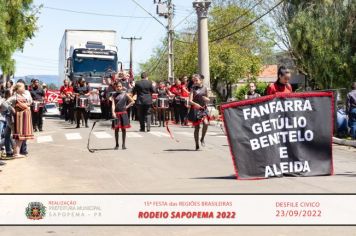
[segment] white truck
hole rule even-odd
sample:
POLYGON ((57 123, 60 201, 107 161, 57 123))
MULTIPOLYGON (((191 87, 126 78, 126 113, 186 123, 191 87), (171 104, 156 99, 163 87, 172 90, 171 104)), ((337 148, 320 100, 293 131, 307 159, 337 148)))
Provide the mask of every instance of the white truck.
MULTIPOLYGON (((100 92, 99 90, 103 89, 107 86, 103 77, 109 73, 117 72, 118 68, 118 61, 116 41, 116 31, 110 30, 75 30, 67 29, 64 33, 59 49, 59 81, 61 85, 66 78, 71 80, 74 85, 80 77, 86 78, 85 79, 91 89, 92 90, 100 92)), ((98 95, 94 92, 90 97, 90 114, 96 113, 100 115, 101 111, 100 100, 98 95)))

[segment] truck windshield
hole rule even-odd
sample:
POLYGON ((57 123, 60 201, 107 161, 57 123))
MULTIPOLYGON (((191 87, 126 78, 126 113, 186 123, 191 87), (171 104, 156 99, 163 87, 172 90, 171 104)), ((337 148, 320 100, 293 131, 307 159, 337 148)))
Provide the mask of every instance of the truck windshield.
POLYGON ((73 61, 73 70, 75 73, 86 72, 106 72, 107 70, 111 70, 116 71, 117 69, 117 64, 114 56, 112 56, 112 59, 108 59, 92 57, 80 57, 76 56, 73 61))

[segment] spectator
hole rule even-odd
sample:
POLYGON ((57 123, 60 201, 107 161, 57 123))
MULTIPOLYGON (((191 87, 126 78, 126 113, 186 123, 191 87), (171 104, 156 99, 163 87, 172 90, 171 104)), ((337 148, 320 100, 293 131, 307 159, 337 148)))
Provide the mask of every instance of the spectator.
POLYGON ((10 97, 7 101, 12 107, 12 111, 15 115, 14 124, 14 132, 13 136, 16 141, 16 144, 14 152, 14 157, 24 157, 24 153, 20 153, 20 149, 22 148, 22 144, 25 140, 33 138, 33 132, 31 120, 32 120, 31 115, 30 104, 31 106, 32 100, 30 96, 30 101, 26 95, 25 85, 19 81, 14 88, 14 95, 10 97))
POLYGON ((346 109, 346 113, 348 114, 349 122, 350 132, 352 139, 356 139, 356 82, 353 82, 351 88, 352 90, 347 94, 346 109))
POLYGON ((257 98, 262 96, 254 91, 256 91, 256 84, 252 82, 253 83, 249 83, 249 89, 246 95, 245 94, 245 99, 252 99, 257 98))

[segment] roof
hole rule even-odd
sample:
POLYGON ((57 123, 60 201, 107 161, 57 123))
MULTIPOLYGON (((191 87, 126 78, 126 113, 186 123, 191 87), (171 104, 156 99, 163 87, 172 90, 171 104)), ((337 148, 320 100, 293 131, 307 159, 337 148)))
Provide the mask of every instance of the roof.
POLYGON ((257 77, 259 81, 264 82, 275 82, 277 78, 278 66, 279 65, 265 65, 260 73, 257 77))

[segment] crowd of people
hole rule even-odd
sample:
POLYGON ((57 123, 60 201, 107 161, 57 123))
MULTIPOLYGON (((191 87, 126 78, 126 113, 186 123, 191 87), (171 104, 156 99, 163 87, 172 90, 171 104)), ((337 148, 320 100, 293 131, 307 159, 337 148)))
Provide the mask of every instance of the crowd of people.
MULTIPOLYGON (((70 80, 65 80, 60 90, 63 101, 62 110, 64 119, 72 124, 76 123, 76 129, 82 126, 89 127, 88 121, 90 104, 89 97, 94 94, 99 97, 103 119, 112 120, 112 127, 115 131, 115 149, 119 149, 119 135, 120 129, 122 134, 122 149, 126 149, 126 129, 131 127, 130 120, 138 120, 140 125, 140 132, 150 132, 151 125, 163 127, 170 123, 185 126, 190 125, 194 127, 194 137, 195 149, 199 150, 201 146, 205 146, 205 138, 207 131, 210 117, 207 107, 210 100, 208 96, 208 90, 203 84, 204 75, 195 74, 190 77, 184 76, 180 79, 176 79, 173 84, 167 81, 154 82, 148 79, 147 73, 143 72, 139 81, 130 80, 130 76, 122 71, 106 77, 104 81, 107 85, 103 90, 94 90, 89 87, 84 78, 79 78, 73 86, 70 80)), ((22 79, 16 82, 8 81, 5 86, 0 87, 0 146, 2 159, 10 159, 24 157, 28 154, 27 145, 27 140, 34 138, 33 132, 43 132, 43 118, 45 95, 45 88, 35 78, 28 86, 22 79)), ((292 88, 289 82, 291 75, 290 71, 285 67, 281 66, 278 70, 277 81, 267 87, 265 94, 270 95, 277 93, 292 93, 292 88)), ((356 82, 353 82, 351 92, 347 94, 346 111, 349 117, 349 126, 351 130, 351 137, 356 140, 356 82)), ((262 96, 256 92, 256 83, 249 83, 245 99, 253 99, 262 96)), ((0 165, 6 164, 0 160, 0 165)))
MULTIPOLYGON (((27 140, 34 138, 33 132, 43 132, 43 120, 42 118, 45 94, 44 90, 39 84, 39 80, 32 80, 30 85, 26 85, 25 80, 19 80, 15 83, 11 80, 6 83, 6 86, 2 86, 0 89, 1 98, 0 99, 0 137, 1 159, 5 160, 23 157, 27 156, 28 152, 27 147, 27 140)), ((0 165, 5 165, 5 162, 1 161, 0 165)))
POLYGON ((103 118, 107 120, 112 120, 112 126, 115 131, 115 149, 119 149, 119 130, 122 130, 122 149, 126 149, 125 141, 126 137, 126 129, 131 127, 130 120, 137 120, 140 124, 140 132, 150 132, 151 125, 163 127, 170 122, 184 126, 188 126, 189 120, 195 128, 195 145, 197 150, 205 145, 204 140, 208 124, 208 119, 207 104, 209 101, 207 88, 202 85, 203 76, 198 74, 194 75, 189 79, 185 76, 180 79, 176 79, 173 85, 169 81, 154 82, 148 79, 147 73, 143 72, 140 80, 136 82, 130 79, 129 75, 123 72, 119 72, 106 77, 104 80, 106 84, 105 89, 91 90, 85 82, 84 78, 80 78, 76 85, 72 86, 69 80, 65 80, 63 86, 59 89, 63 100, 63 115, 65 120, 72 123, 76 122, 77 128, 81 128, 81 122, 83 119, 86 127, 88 127, 88 116, 90 108, 89 97, 92 93, 97 93, 101 102, 101 109, 103 118), (200 124, 202 124, 202 134, 199 139, 200 124))

